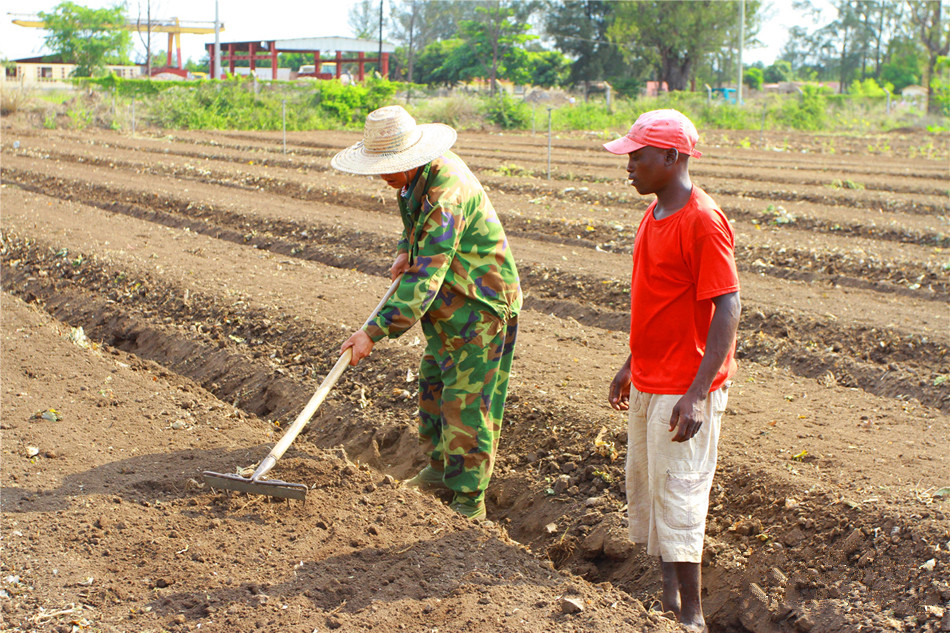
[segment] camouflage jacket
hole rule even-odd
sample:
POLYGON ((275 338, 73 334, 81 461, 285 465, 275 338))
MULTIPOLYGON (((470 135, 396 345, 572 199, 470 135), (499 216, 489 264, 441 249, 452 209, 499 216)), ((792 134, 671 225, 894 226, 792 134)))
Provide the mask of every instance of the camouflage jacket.
POLYGON ((516 317, 523 302, 518 274, 508 241, 496 213, 479 181, 461 159, 451 151, 420 168, 415 179, 398 198, 404 229, 397 251, 409 253, 409 266, 396 291, 374 319, 364 329, 374 342, 386 337, 394 338, 406 331, 423 316, 459 335, 479 322, 490 319, 503 323, 516 317))

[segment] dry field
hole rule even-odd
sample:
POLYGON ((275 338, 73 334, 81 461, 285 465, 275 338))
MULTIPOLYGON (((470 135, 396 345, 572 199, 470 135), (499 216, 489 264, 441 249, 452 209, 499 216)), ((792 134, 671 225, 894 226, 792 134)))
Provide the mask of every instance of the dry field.
MULTIPOLYGON (((400 224, 392 192, 379 180, 329 170, 331 153, 357 140, 358 134, 333 132, 288 134, 286 155, 278 133, 190 132, 122 134, 25 129, 7 122, 2 131, 2 533, 0 603, 4 631, 200 631, 551 632, 676 631, 677 626, 654 611, 659 585, 654 563, 625 540, 623 478, 625 418, 606 405, 607 387, 626 352, 630 254, 634 232, 648 201, 624 184, 623 159, 604 153, 595 137, 556 138, 548 181, 545 137, 463 133, 456 149, 487 186, 514 247, 526 296, 498 468, 489 493, 489 521, 473 524, 456 517, 437 499, 399 485, 422 465, 415 440, 413 378, 421 351, 419 330, 377 346, 371 358, 346 374, 273 475, 312 486, 305 504, 217 492, 201 485, 201 470, 233 471, 260 461, 335 361, 340 343, 364 320, 384 290, 400 224), (564 597, 585 607, 571 614, 564 597)), ((710 132, 705 133, 691 173, 735 222, 744 311, 739 334, 739 368, 726 414, 703 559, 707 618, 714 632, 950 631, 950 461, 950 185, 948 139, 907 132, 866 138, 710 132)))

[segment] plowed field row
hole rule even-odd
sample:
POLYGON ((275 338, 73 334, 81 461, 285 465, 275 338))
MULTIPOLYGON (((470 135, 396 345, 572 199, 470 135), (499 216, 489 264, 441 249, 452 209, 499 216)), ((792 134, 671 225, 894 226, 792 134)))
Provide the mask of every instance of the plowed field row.
MULTIPOLYGON (((898 327, 883 328, 840 321, 835 312, 795 315, 767 303, 757 303, 756 292, 747 295, 747 318, 743 320, 740 349, 749 359, 785 366, 802 375, 834 381, 883 395, 917 398, 936 407, 950 407, 945 391, 933 383, 938 376, 950 372, 947 341, 914 333, 917 326, 907 320, 908 332, 898 327)), ((105 173, 98 178, 104 185, 90 185, 88 169, 85 181, 52 179, 31 182, 29 172, 6 170, 31 190, 156 220, 170 226, 179 226, 296 257, 309 257, 330 265, 350 267, 377 273, 386 271, 392 233, 398 230, 398 221, 390 215, 381 219, 383 232, 350 221, 346 207, 333 210, 341 224, 314 223, 311 218, 324 215, 318 210, 300 218, 300 222, 276 221, 255 210, 232 210, 169 197, 122 189, 105 173)), ((626 293, 624 284, 595 271, 585 274, 561 269, 556 254, 553 258, 543 253, 544 247, 536 244, 522 266, 530 307, 537 300, 537 308, 599 327, 625 329, 626 293)), ((748 261, 748 250, 740 268, 756 272, 766 268, 759 259, 748 261)), ((766 282, 760 292, 772 296, 782 294, 774 282, 766 282)), ((939 321, 944 307, 938 295, 931 318, 939 321)), ((851 280, 850 286, 878 287, 869 280, 851 280)), ((600 257, 606 263, 616 256, 604 252, 600 257)))
MULTIPOLYGON (((950 208, 947 198, 950 193, 942 171, 927 161, 906 161, 886 171, 865 174, 863 181, 835 178, 814 172, 814 158, 803 157, 790 164, 775 168, 756 169, 754 173, 736 172, 734 163, 727 163, 722 170, 710 169, 706 163, 698 162, 692 170, 696 179, 711 193, 721 196, 737 196, 779 202, 810 202, 833 206, 859 207, 926 215, 945 215, 950 208), (773 183, 795 185, 788 189, 776 188, 773 183)), ((638 197, 615 194, 616 182, 623 179, 623 160, 600 150, 598 144, 572 148, 573 158, 560 164, 565 169, 552 171, 555 182, 541 180, 547 173, 546 160, 538 154, 539 144, 523 155, 520 164, 510 160, 519 157, 507 147, 502 153, 496 142, 484 147, 468 147, 462 142, 457 149, 468 153, 470 167, 483 172, 485 182, 497 188, 518 193, 564 189, 565 181, 580 181, 594 185, 581 191, 573 187, 574 196, 601 203, 601 196, 614 197, 622 204, 638 197), (609 188, 595 186, 605 183, 609 188)), ((135 151, 297 169, 320 172, 329 170, 329 159, 338 148, 356 141, 358 137, 341 135, 339 143, 300 143, 287 146, 294 156, 281 153, 280 143, 237 144, 228 142, 229 137, 197 142, 205 151, 194 149, 196 141, 179 137, 164 137, 146 145, 135 147, 135 151)), ((114 151, 134 147, 131 143, 113 140, 104 144, 95 139, 71 140, 87 147, 105 144, 114 151)), ((23 153, 43 152, 46 142, 42 142, 23 153)), ((833 174, 840 170, 840 164, 830 164, 823 168, 833 174)), ((85 151, 86 160, 96 160, 85 151)))

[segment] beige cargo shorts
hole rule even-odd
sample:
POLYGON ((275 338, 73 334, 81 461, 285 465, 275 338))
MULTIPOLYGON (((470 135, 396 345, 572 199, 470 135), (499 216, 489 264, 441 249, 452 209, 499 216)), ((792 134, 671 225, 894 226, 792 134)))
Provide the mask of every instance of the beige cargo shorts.
POLYGON ((634 543, 647 545, 647 554, 661 557, 664 562, 701 562, 709 495, 717 463, 717 449, 722 417, 727 402, 729 382, 719 389, 710 393, 705 400, 704 422, 696 435, 686 442, 671 442, 674 433, 669 430, 670 413, 682 395, 652 394, 639 392, 631 388, 628 424, 628 441, 626 467, 629 536, 634 543))

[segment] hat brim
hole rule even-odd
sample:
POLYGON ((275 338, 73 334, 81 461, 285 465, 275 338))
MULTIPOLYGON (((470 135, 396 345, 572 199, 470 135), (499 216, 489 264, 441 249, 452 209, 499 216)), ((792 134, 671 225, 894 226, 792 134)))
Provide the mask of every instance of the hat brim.
POLYGON ((360 175, 377 175, 403 172, 426 164, 442 155, 453 146, 457 138, 457 131, 448 125, 436 124, 418 124, 419 138, 408 147, 396 152, 378 153, 367 152, 361 141, 338 153, 331 160, 331 166, 337 170, 360 175))
MULTIPOLYGON (((623 155, 636 151, 649 145, 635 141, 625 136, 602 145, 608 151, 614 154, 623 155)), ((701 157, 702 153, 697 150, 686 151, 674 147, 670 147, 695 158, 701 157)), ((663 146, 659 149, 665 149, 663 146)))
POLYGON ((644 144, 635 141, 626 136, 624 136, 604 144, 603 147, 609 152, 619 155, 628 154, 645 146, 644 144))

